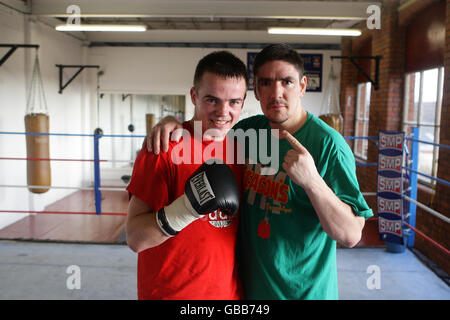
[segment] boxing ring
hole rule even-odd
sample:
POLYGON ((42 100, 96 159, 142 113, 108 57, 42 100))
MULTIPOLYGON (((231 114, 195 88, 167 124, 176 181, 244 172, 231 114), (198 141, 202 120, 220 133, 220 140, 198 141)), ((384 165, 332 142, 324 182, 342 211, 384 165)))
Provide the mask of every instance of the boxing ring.
MULTIPOLYGON (((384 157, 390 159, 393 166, 380 171, 380 163, 356 163, 356 167, 376 167, 378 171, 377 180, 394 178, 394 173, 400 182, 391 185, 399 188, 399 190, 387 190, 395 195, 386 195, 386 190, 379 190, 379 182, 376 191, 370 192, 363 192, 364 197, 377 197, 377 208, 373 208, 378 215, 368 220, 379 222, 380 239, 386 243, 387 248, 396 251, 400 247, 413 247, 416 234, 449 255, 450 251, 442 244, 430 238, 416 226, 416 213, 417 207, 449 224, 450 219, 443 214, 417 201, 418 176, 422 176, 448 187, 450 186, 449 182, 418 171, 419 144, 424 143, 449 150, 450 146, 419 140, 419 128, 413 128, 412 137, 405 137, 401 140, 400 145, 396 145, 396 154, 384 153, 379 150, 379 158, 384 157), (391 204, 385 212, 380 211, 380 201, 384 196, 385 203, 391 204), (395 160, 395 156, 402 160, 395 160), (386 177, 382 176, 389 173, 386 177)), ((14 161, 81 162, 92 163, 93 177, 92 186, 86 187, 27 185, 3 184, 0 188, 41 188, 92 191, 95 204, 95 211, 45 210, 25 210, 19 209, 9 210, 0 208, 0 213, 22 213, 35 215, 48 214, 73 215, 120 216, 126 216, 126 212, 102 210, 102 191, 125 192, 125 187, 102 187, 101 164, 116 162, 130 163, 130 160, 116 160, 100 159, 100 148, 103 140, 109 138, 132 139, 144 139, 145 135, 104 134, 97 131, 93 134, 46 133, 24 132, 0 132, 0 135, 41 135, 67 137, 81 137, 92 141, 91 147, 93 152, 93 159, 68 158, 52 158, 0 157, 1 162, 14 161)), ((404 133, 380 132, 380 136, 358 137, 343 137, 347 140, 365 139, 372 140, 380 148, 380 138, 382 134, 389 135, 404 135, 404 133)))
POLYGON ((0 212, 40 214, 69 214, 100 215, 113 215, 126 216, 127 212, 102 212, 102 207, 101 202, 102 198, 101 191, 126 191, 124 187, 101 187, 100 163, 130 163, 130 160, 112 160, 100 159, 100 138, 137 138, 144 139, 145 135, 118 135, 97 133, 91 134, 52 133, 9 132, 0 132, 0 135, 12 135, 49 136, 74 137, 91 138, 93 149, 93 159, 59 158, 39 158, 17 157, 0 157, 0 160, 35 161, 66 162, 87 162, 93 164, 93 171, 94 179, 92 187, 53 186, 31 185, 18 185, 8 184, 0 185, 3 188, 17 188, 40 189, 45 188, 52 189, 75 190, 94 191, 95 208, 95 212, 77 211, 59 211, 37 210, 0 210, 0 212))
POLYGON ((416 227, 416 211, 418 207, 425 212, 434 216, 446 223, 450 223, 450 218, 439 212, 417 201, 418 180, 418 176, 422 176, 446 187, 450 186, 448 181, 418 171, 419 151, 419 144, 422 143, 445 149, 450 150, 450 146, 422 140, 419 139, 419 127, 413 127, 411 137, 405 137, 403 132, 380 132, 379 136, 359 137, 343 137, 347 140, 365 139, 370 140, 376 140, 375 144, 378 146, 378 163, 356 163, 356 166, 368 166, 377 167, 378 171, 377 180, 377 192, 362 192, 365 197, 377 196, 377 216, 369 219, 369 221, 378 221, 379 223, 380 238, 386 242, 388 251, 393 252, 402 252, 406 246, 410 247, 414 247, 415 233, 433 245, 438 248, 448 256, 450 251, 441 244, 432 239, 416 227), (399 191, 380 189, 380 177, 383 178, 383 173, 391 173, 387 176, 394 177, 392 172, 397 172, 399 191), (380 135, 383 133, 388 136, 403 137, 398 141, 401 148, 387 148, 387 154, 380 151, 380 135), (392 201, 398 200, 398 207, 380 208, 380 202, 384 198, 386 193, 390 194, 392 201), (400 228, 392 230, 392 228, 387 230, 380 222, 386 220, 397 221, 400 228), (380 168, 380 159, 390 158, 391 162, 391 167, 380 168), (396 159, 392 155, 397 156, 399 161, 393 163, 396 159), (381 215, 390 216, 391 219, 387 219, 381 215), (392 194, 397 195, 392 198, 392 194), (398 216, 393 219, 392 216, 398 216), (396 150, 398 152, 391 153, 396 150))

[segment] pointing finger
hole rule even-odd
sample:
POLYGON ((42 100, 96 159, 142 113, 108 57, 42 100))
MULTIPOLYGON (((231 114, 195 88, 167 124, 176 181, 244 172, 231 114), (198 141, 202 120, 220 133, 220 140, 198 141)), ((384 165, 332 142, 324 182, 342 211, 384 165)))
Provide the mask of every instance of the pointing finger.
POLYGON ((299 152, 304 152, 305 149, 301 143, 293 136, 287 131, 285 130, 281 130, 280 133, 280 138, 284 138, 285 139, 290 143, 294 150, 298 151, 299 152))

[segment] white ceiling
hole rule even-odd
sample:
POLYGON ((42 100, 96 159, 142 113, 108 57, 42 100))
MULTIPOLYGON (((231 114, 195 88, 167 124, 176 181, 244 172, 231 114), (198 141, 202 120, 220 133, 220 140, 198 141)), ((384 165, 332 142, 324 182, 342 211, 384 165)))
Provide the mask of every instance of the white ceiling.
POLYGON ((92 24, 146 24, 147 32, 132 33, 128 32, 70 32, 73 36, 91 43, 130 43, 134 44, 171 43, 234 43, 249 44, 281 42, 304 44, 339 45, 342 37, 318 36, 267 35, 267 26, 301 27, 352 28, 370 15, 367 11, 368 6, 374 4, 381 6, 381 0, 373 2, 357 0, 337 1, 300 1, 228 0, 224 1, 218 0, 85 0, 0 0, 1 4, 34 16, 39 20, 51 26, 67 23, 72 11, 67 11, 70 6, 76 4, 81 13, 81 23, 92 24))

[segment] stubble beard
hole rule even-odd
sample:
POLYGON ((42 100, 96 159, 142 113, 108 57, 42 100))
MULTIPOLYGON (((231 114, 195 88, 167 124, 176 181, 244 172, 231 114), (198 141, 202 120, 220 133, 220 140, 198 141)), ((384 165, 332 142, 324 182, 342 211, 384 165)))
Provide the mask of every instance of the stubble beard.
POLYGON ((283 114, 279 114, 275 113, 275 115, 268 115, 270 116, 266 118, 268 118, 270 123, 278 125, 282 125, 285 122, 290 118, 288 113, 287 112, 283 114))

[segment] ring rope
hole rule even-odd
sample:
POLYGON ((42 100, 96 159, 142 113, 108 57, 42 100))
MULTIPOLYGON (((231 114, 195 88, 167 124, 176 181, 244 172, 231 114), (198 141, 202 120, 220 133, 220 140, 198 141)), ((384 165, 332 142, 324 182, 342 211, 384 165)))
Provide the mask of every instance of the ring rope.
POLYGON ((425 174, 415 170, 408 167, 403 167, 405 166, 401 167, 406 170, 417 174, 428 178, 450 187, 450 182, 447 181, 442 179, 425 174))
POLYGON ((407 223, 405 221, 406 226, 411 229, 418 234, 431 243, 443 251, 448 255, 450 255, 450 251, 447 249, 442 245, 425 235, 424 233, 418 230, 407 223))
POLYGON ((146 138, 146 135, 137 135, 109 134, 81 134, 59 133, 52 133, 30 132, 10 132, 0 131, 0 134, 8 134, 29 135, 33 135, 54 136, 68 136, 89 137, 118 137, 137 138, 146 138))
MULTIPOLYGON (((0 210, 1 213, 25 213, 46 214, 74 214, 93 215, 97 215, 96 212, 75 211, 50 211, 46 210, 42 211, 32 210, 0 210)), ((127 214, 128 213, 112 212, 102 212, 102 215, 121 216, 126 216, 127 214)))
POLYGON ((375 192, 362 192, 362 195, 365 196, 377 196, 377 193, 375 192))
MULTIPOLYGON (((33 158, 13 157, 0 157, 0 160, 22 160, 43 161, 64 161, 85 162, 94 162, 97 160, 93 159, 76 159, 56 158, 33 158)), ((102 162, 121 163, 129 163, 133 161, 129 160, 113 160, 99 159, 98 162, 102 162)))
POLYGON ((344 136, 344 139, 351 140, 363 139, 372 140, 378 140, 378 137, 376 136, 365 136, 367 137, 361 136, 344 136))
MULTIPOLYGON (((67 161, 86 162, 93 162, 96 160, 92 159, 74 159, 54 158, 28 158, 10 157, 0 157, 0 160, 23 160, 42 161, 67 161)), ((97 160, 100 162, 106 162, 109 160, 97 160)))
MULTIPOLYGON (((419 235, 423 237, 424 239, 428 241, 435 246, 443 251, 448 255, 450 255, 450 251, 447 249, 445 247, 434 240, 425 235, 424 233, 417 229, 411 226, 411 225, 404 221, 405 225, 409 228, 411 229, 419 235)), ((378 217, 372 217, 368 219, 366 220, 368 221, 377 221, 378 219, 378 217)))
MULTIPOLYGON (((80 190, 93 191, 96 189, 92 187, 77 187, 57 186, 49 186, 29 185, 0 185, 0 187, 19 188, 41 189, 43 188, 50 189, 67 189, 80 190)), ((102 187, 98 188, 101 191, 126 191, 126 189, 122 187, 102 187)))
POLYGON ((420 140, 412 138, 406 137, 405 139, 413 142, 417 142, 421 143, 428 144, 439 147, 445 149, 450 150, 450 146, 448 145, 441 144, 428 141, 420 140))
POLYGON ((450 223, 450 218, 449 218, 444 215, 440 213, 413 199, 405 195, 403 197, 408 201, 409 201, 415 204, 422 209, 433 215, 447 223, 450 223))

